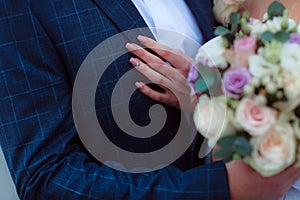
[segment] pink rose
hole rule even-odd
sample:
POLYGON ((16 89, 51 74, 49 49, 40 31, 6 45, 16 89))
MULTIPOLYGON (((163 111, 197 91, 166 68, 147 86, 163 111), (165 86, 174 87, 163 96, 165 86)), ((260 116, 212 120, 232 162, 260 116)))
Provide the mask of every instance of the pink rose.
POLYGON ((243 37, 235 40, 234 43, 234 51, 239 54, 247 58, 251 55, 255 54, 256 48, 257 48, 256 39, 252 37, 248 36, 250 37, 243 37))
POLYGON ((230 63, 230 67, 233 68, 243 68, 248 66, 248 59, 245 57, 237 53, 231 49, 226 49, 223 53, 223 55, 227 62, 230 63))
POLYGON ((242 128, 246 131, 252 136, 260 136, 267 132, 272 126, 275 123, 276 119, 276 111, 268 107, 257 104, 254 100, 246 98, 244 98, 239 104, 236 111, 236 120, 242 128))

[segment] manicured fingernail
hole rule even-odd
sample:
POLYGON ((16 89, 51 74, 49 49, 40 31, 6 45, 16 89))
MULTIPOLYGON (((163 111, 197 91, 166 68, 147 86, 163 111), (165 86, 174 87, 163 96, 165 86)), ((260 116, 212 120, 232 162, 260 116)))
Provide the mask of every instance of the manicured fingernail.
POLYGON ((127 43, 125 46, 127 50, 132 51, 133 51, 137 50, 137 46, 136 45, 131 43, 127 43))
POLYGON ((137 88, 142 89, 144 85, 144 83, 140 82, 136 82, 135 84, 137 88))
POLYGON ((148 41, 148 38, 144 36, 140 35, 136 38, 141 42, 144 43, 148 41))
POLYGON ((166 64, 170 66, 171 66, 171 63, 167 61, 165 61, 166 64))
POLYGON ((134 58, 132 58, 129 60, 131 64, 135 67, 136 67, 140 66, 140 62, 136 59, 134 58))

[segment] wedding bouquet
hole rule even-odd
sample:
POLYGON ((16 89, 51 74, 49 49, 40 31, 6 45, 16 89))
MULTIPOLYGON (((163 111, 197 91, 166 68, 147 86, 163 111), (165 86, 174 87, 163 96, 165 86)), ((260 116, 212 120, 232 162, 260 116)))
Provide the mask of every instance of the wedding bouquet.
POLYGON ((201 95, 194 113, 194 121, 199 132, 207 138, 209 146, 213 147, 216 143, 220 146, 220 150, 214 156, 221 157, 226 161, 239 158, 243 159, 264 176, 271 176, 280 172, 300 159, 299 147, 300 135, 300 29, 298 24, 288 17, 288 12, 283 5, 276 1, 269 6, 263 20, 253 19, 246 13, 240 14, 235 12, 230 15, 228 23, 224 19, 223 26, 216 28, 215 34, 219 36, 212 40, 199 49, 196 59, 196 63, 191 68, 188 79, 197 92, 203 90, 203 85, 208 85, 205 93, 201 95))

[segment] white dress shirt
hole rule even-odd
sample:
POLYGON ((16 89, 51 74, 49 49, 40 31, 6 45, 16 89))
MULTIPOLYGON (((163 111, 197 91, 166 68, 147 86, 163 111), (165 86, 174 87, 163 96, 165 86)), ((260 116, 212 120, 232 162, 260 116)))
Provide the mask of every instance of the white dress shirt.
POLYGON ((179 49, 191 57, 194 58, 197 52, 203 41, 202 35, 192 14, 190 10, 186 4, 183 0, 132 0, 133 4, 134 4, 141 15, 157 41, 162 44, 164 44, 174 49, 179 49))

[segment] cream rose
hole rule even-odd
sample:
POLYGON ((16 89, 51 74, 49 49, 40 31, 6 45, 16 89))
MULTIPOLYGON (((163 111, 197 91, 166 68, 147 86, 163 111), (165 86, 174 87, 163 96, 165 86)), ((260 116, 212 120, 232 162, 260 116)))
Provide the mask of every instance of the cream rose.
MULTIPOLYGON (((282 29, 282 24, 283 18, 281 17, 273 17, 273 19, 272 20, 268 20, 266 23, 268 30, 275 33, 275 32, 283 30, 282 29)), ((292 30, 296 25, 295 21, 291 19, 288 20, 287 29, 288 31, 292 30)))
POLYGON ((263 24, 262 21, 257 19, 251 18, 250 29, 251 27, 250 35, 253 37, 257 38, 263 33, 266 31, 267 31, 267 26, 264 22, 263 24))
POLYGON ((300 46, 297 44, 291 43, 287 43, 283 45, 280 57, 280 61, 283 68, 296 75, 296 76, 300 76, 300 46))
POLYGON ((223 53, 225 50, 225 46, 222 37, 216 37, 205 44, 199 49, 197 54, 196 56, 196 60, 202 63, 211 68, 216 67, 223 69, 224 69, 229 65, 223 55, 223 53))
POLYGON ((250 56, 248 61, 249 63, 249 70, 253 76, 261 78, 260 77, 271 75, 275 75, 278 74, 279 70, 279 66, 276 65, 269 62, 261 56, 259 55, 254 55, 250 56))
POLYGON ((280 72, 280 77, 282 81, 282 86, 284 89, 284 93, 286 96, 288 100, 287 102, 280 101, 275 103, 274 106, 284 112, 290 112, 297 107, 300 103, 300 89, 299 91, 300 85, 300 81, 299 77, 295 76, 295 74, 287 70, 283 69, 281 73, 280 72))
POLYGON ((229 135, 236 133, 233 124, 232 126, 231 120, 233 117, 232 110, 228 109, 225 101, 220 100, 220 98, 210 98, 205 95, 200 97, 194 113, 194 122, 197 129, 201 134, 209 140, 208 145, 213 148, 219 138, 229 135))
POLYGON ((231 13, 236 12, 238 11, 240 4, 244 2, 246 0, 214 0, 214 5, 213 10, 216 20, 221 23, 225 20, 228 22, 230 17, 231 13))
POLYGON ((246 98, 244 98, 239 104, 236 111, 236 120, 242 128, 246 131, 252 136, 260 136, 267 132, 273 125, 275 123, 276 119, 276 111, 268 107, 261 105, 257 104, 254 100, 246 98))
POLYGON ((253 137, 250 141, 254 149, 251 155, 245 159, 250 165, 264 176, 271 176, 283 170, 294 162, 295 158, 296 148, 296 139, 294 135, 293 130, 290 124, 282 122, 277 122, 267 133, 260 137, 253 137))

